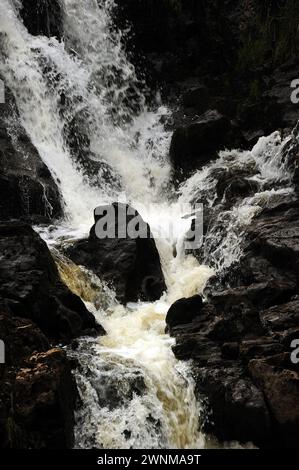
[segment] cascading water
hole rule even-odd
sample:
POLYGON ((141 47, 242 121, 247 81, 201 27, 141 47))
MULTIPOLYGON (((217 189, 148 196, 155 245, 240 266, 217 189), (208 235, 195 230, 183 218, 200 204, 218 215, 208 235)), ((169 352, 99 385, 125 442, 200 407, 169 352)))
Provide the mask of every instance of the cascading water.
POLYGON ((50 231, 39 229, 50 245, 59 249, 60 235, 76 238, 85 235, 91 226, 93 209, 98 205, 124 199, 133 205, 149 223, 157 241, 168 290, 158 302, 132 304, 125 308, 117 303, 113 294, 100 280, 63 259, 59 253, 54 254, 63 280, 86 301, 106 330, 107 335, 99 339, 83 338, 75 351, 68 351, 79 361, 76 377, 83 404, 77 414, 76 447, 128 448, 133 447, 164 448, 202 448, 208 444, 199 427, 200 408, 195 398, 194 387, 189 365, 177 362, 171 350, 173 340, 165 333, 165 314, 173 301, 201 292, 213 271, 207 264, 218 270, 229 267, 239 257, 242 250, 242 233, 254 215, 276 195, 291 192, 287 169, 283 167, 281 157, 282 144, 277 133, 260 140, 251 152, 222 152, 218 160, 195 174, 174 193, 169 183, 170 167, 167 158, 171 134, 164 129, 163 120, 170 111, 156 102, 150 110, 145 105, 145 87, 136 77, 134 68, 127 58, 122 45, 122 35, 113 25, 114 0, 61 0, 64 14, 64 41, 29 34, 18 15, 19 1, 1 0, 0 15, 1 75, 14 94, 23 126, 59 185, 65 206, 65 219, 50 231), (204 200, 207 207, 213 207, 217 198, 214 172, 218 169, 244 168, 251 165, 255 167, 255 178, 259 187, 258 193, 239 202, 232 209, 219 213, 217 223, 208 234, 203 251, 203 266, 192 255, 186 256, 183 249, 183 241, 191 220, 181 218, 185 215, 181 204, 204 200), (164 233, 168 220, 174 227, 171 237, 157 237, 164 233), (90 174, 82 155, 96 171, 90 174), (269 190, 268 185, 275 180, 278 184, 276 190, 269 190))

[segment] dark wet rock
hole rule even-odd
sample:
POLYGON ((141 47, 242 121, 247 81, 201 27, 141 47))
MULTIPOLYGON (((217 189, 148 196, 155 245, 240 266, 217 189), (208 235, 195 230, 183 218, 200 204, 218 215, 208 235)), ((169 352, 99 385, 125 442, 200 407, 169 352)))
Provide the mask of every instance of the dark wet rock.
POLYGON ((80 298, 70 292, 60 279, 57 269, 46 244, 30 226, 19 222, 2 222, 0 226, 0 249, 1 255, 0 278, 0 302, 12 315, 30 319, 36 323, 47 337, 57 340, 69 340, 84 333, 101 332, 101 328, 96 324, 94 316, 87 310, 80 298))
MULTIPOLYGON (((248 375, 246 366, 251 357, 260 357, 264 354, 280 352, 283 347, 267 337, 264 341, 245 340, 241 343, 236 319, 231 316, 227 320, 227 314, 219 314, 212 304, 205 304, 199 316, 190 323, 172 328, 171 333, 176 339, 176 344, 173 348, 175 355, 180 359, 187 360, 192 359, 198 397, 204 405, 204 413, 202 414, 204 431, 213 433, 222 441, 235 440, 242 442, 252 442, 260 446, 268 446, 274 438, 271 427, 271 419, 261 390, 256 386, 248 375), (240 339, 234 342, 230 342, 234 335, 240 339)), ((250 332, 242 330, 242 334, 246 337, 250 332)))
POLYGON ((22 5, 20 13, 24 23, 30 34, 37 36, 38 35, 43 35, 49 37, 55 36, 56 38, 61 39, 63 32, 63 11, 60 2, 57 0, 21 0, 22 5))
POLYGON ((119 370, 117 368, 107 371, 102 371, 101 376, 99 377, 95 377, 91 381, 92 385, 97 392, 99 407, 106 407, 110 410, 123 406, 130 402, 134 397, 143 395, 146 389, 144 378, 141 372, 137 370, 122 368, 120 365, 119 370))
POLYGON ((49 170, 40 157, 36 149, 30 140, 20 122, 13 96, 7 88, 6 93, 6 103, 0 105, 0 219, 4 220, 13 218, 17 219, 22 217, 29 219, 35 219, 40 216, 47 220, 61 217, 63 213, 60 192, 49 170))
POLYGON ((150 85, 162 88, 168 100, 182 108, 186 114, 198 115, 213 107, 239 122, 247 146, 252 147, 261 134, 267 135, 278 128, 293 127, 298 119, 298 104, 291 102, 291 81, 299 77, 298 50, 299 43, 297 29, 299 14, 298 8, 288 2, 269 2, 265 0, 254 0, 197 2, 193 0, 144 0, 141 5, 140 0, 118 0, 117 21, 123 27, 132 26, 132 33, 126 43, 137 67, 143 71, 150 85))
POLYGON ((267 360, 252 360, 249 364, 249 371, 254 381, 258 384, 262 391, 269 409, 274 427, 280 439, 283 443, 283 447, 290 448, 296 448, 298 444, 299 412, 299 376, 298 372, 269 364, 267 360))
POLYGON ((217 158, 217 152, 229 145, 230 148, 239 146, 241 142, 241 138, 237 129, 233 127, 229 119, 215 110, 209 110, 189 125, 184 127, 177 128, 174 133, 172 138, 170 150, 170 158, 175 170, 192 170, 197 169, 205 165, 213 158, 217 158))
POLYGON ((244 303, 254 308, 265 309, 275 305, 287 302, 297 293, 298 285, 298 249, 299 231, 298 222, 299 210, 297 201, 291 201, 275 205, 271 208, 265 209, 254 219, 247 231, 244 253, 239 263, 232 267, 226 272, 222 273, 220 285, 216 286, 215 279, 211 281, 215 304, 226 311, 234 304, 237 308, 244 303))
POLYGON ((199 315, 202 307, 202 297, 198 295, 190 298, 184 298, 177 301, 171 306, 167 313, 166 318, 166 323, 170 329, 171 328, 177 325, 189 323, 199 315))
POLYGON ((0 365, 0 443, 1 449, 10 448, 64 448, 73 446, 74 410, 77 392, 66 357, 65 352, 60 349, 51 350, 48 340, 38 327, 28 319, 14 317, 8 312, 1 310, 0 319, 0 337, 5 343, 5 364, 0 365))
POLYGON ((50 347, 48 339, 46 337, 36 325, 27 319, 17 317, 13 317, 7 312, 0 313, 0 337, 5 343, 5 366, 8 367, 16 366, 20 365, 25 357, 29 356, 34 352, 41 352, 46 350, 50 347))
MULTIPOLYGON (((80 170, 88 182, 88 184, 102 188, 103 184, 104 183, 115 190, 121 188, 121 181, 120 177, 114 169, 102 158, 97 157, 91 149, 91 144, 89 135, 91 134, 90 125, 91 118, 87 110, 81 110, 80 114, 76 114, 71 120, 66 120, 64 131, 65 137, 70 149, 73 161, 80 170)), ((72 103, 65 103, 64 110, 68 114, 68 106, 72 106, 72 103)))
POLYGON ((297 86, 295 87, 291 87, 292 82, 298 79, 299 73, 299 64, 295 61, 288 61, 276 70, 272 76, 272 85, 269 90, 266 90, 263 96, 265 101, 272 102, 276 109, 280 111, 280 119, 282 127, 293 127, 296 123, 298 119, 298 103, 292 102, 291 95, 294 94, 294 98, 298 98, 298 91, 296 91, 297 86))
POLYGON ((236 363, 226 364, 221 362, 217 365, 197 369, 197 381, 196 388, 200 398, 207 396, 208 400, 207 412, 209 417, 203 426, 207 432, 216 433, 217 437, 223 441, 234 440, 241 442, 253 442, 257 444, 265 446, 269 443, 272 436, 271 427, 271 421, 267 407, 262 392, 246 375, 242 366, 236 363))
POLYGON ((113 203, 113 206, 106 206, 102 208, 102 216, 95 216, 96 223, 91 229, 89 238, 76 243, 66 251, 68 256, 76 263, 87 267, 96 273, 102 279, 114 286, 117 297, 121 302, 135 301, 139 299, 152 301, 160 298, 166 287, 161 267, 159 254, 154 240, 151 235, 149 226, 140 216, 137 211, 124 204, 113 203), (107 211, 114 208, 113 219, 115 221, 116 237, 99 239, 96 234, 97 223, 101 223, 102 217, 106 217, 107 211), (132 238, 128 232, 128 224, 136 217, 138 217, 139 227, 146 238, 132 238), (127 214, 119 226, 118 213, 119 209, 127 214), (124 233, 123 238, 118 238, 118 233, 124 233), (127 213, 129 209, 131 214, 127 213))
POLYGON ((220 200, 224 200, 225 206, 232 207, 237 201, 249 196, 254 195, 258 191, 259 187, 258 183, 249 179, 238 172, 238 174, 229 174, 229 172, 224 172, 218 179, 216 187, 218 197, 220 200))
POLYGON ((221 352, 223 357, 229 359, 237 359, 239 356, 239 351, 240 353, 239 347, 239 343, 237 342, 228 342, 223 344, 221 348, 221 352))
POLYGON ((278 354, 284 352, 284 346, 278 341, 276 341, 271 338, 263 337, 258 337, 260 338, 241 341, 239 349, 240 355, 242 359, 247 363, 252 359, 261 357, 261 358, 278 354))
POLYGON ((298 432, 297 407, 293 418, 287 410, 287 403, 298 403, 297 366, 291 362, 291 342, 299 335, 298 294, 298 203, 293 196, 264 209, 253 221, 247 231, 244 253, 239 262, 226 271, 211 279, 205 293, 209 301, 205 303, 199 315, 189 323, 171 328, 170 333, 177 339, 173 350, 178 359, 193 360, 195 378, 199 395, 207 403, 204 428, 218 436, 222 440, 234 439, 244 442, 248 440, 262 447, 291 447, 298 432))
POLYGON ((277 332, 281 332, 287 329, 299 327, 299 300, 295 300, 284 304, 275 306, 261 312, 260 314, 261 320, 263 324, 269 333, 277 332))
POLYGON ((68 364, 65 352, 57 348, 45 352, 34 354, 27 359, 23 368, 18 371, 15 378, 14 388, 15 398, 14 425, 17 429, 21 425, 26 433, 26 444, 20 447, 31 448, 70 448, 73 444, 74 410, 76 395, 76 389, 70 368, 68 364))
POLYGON ((188 90, 182 95, 183 106, 187 108, 192 108, 196 113, 200 114, 204 113, 208 109, 211 102, 210 92, 207 86, 198 84, 200 85, 195 85, 188 87, 188 90))
POLYGON ((278 266, 285 267, 289 266, 296 272, 298 272, 299 264, 298 265, 299 247, 299 205, 297 200, 292 204, 283 204, 268 210, 264 210, 262 214, 254 221, 250 229, 249 234, 255 249, 263 252, 269 261, 278 266))

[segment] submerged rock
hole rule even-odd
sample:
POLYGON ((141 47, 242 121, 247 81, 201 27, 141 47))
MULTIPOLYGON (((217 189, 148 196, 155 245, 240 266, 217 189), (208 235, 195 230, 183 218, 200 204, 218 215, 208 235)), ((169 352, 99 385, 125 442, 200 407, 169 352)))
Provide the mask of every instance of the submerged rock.
POLYGON ((72 293, 61 281, 55 264, 45 242, 39 236, 30 226, 19 222, 1 222, 0 227, 0 249, 1 255, 0 278, 0 302, 12 315, 32 319, 49 338, 57 340, 69 340, 84 333, 101 332, 101 327, 96 324, 94 316, 87 310, 81 299, 72 293))
POLYGON ((91 229, 89 238, 76 243, 67 250, 67 254, 76 264, 80 264, 89 268, 102 279, 115 288, 117 299, 124 303, 137 300, 152 301, 159 299, 166 288, 158 251, 154 239, 152 238, 149 225, 143 220, 136 210, 125 204, 115 203, 111 206, 101 207, 103 216, 95 216, 95 224, 91 229), (115 222, 115 237, 98 238, 96 234, 96 225, 105 215, 106 210, 113 210, 113 225, 115 222), (139 223, 139 230, 143 233, 144 237, 133 238, 128 231, 129 224, 137 216, 139 223), (118 216, 120 209, 127 215, 120 221, 118 216))

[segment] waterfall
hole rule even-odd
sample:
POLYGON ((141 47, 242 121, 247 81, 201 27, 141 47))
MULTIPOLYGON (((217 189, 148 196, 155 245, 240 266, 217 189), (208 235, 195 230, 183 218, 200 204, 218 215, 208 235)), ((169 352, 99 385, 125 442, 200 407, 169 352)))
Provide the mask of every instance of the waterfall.
POLYGON ((171 112, 157 100, 149 108, 146 103, 146 86, 137 77, 133 66, 127 58, 123 45, 123 35, 113 25, 114 0, 61 0, 64 18, 64 40, 31 35, 20 20, 17 1, 0 0, 0 42, 1 56, 0 73, 15 97, 22 124, 60 188, 65 208, 65 218, 49 231, 38 229, 51 247, 59 247, 60 236, 77 238, 86 234, 91 226, 93 210, 98 205, 112 202, 117 199, 131 203, 149 223, 154 235, 161 233, 170 218, 176 228, 170 239, 156 238, 168 289, 168 291, 158 302, 131 304, 125 307, 118 304, 113 293, 99 279, 71 264, 56 253, 56 258, 62 279, 84 300, 107 331, 107 335, 98 339, 86 338, 80 340, 77 349, 68 353, 79 362, 75 373, 82 404, 76 415, 76 448, 128 448, 132 447, 163 448, 202 448, 209 444, 200 430, 200 404, 196 401, 190 364, 177 362, 172 352, 173 341, 165 332, 165 314, 175 300, 202 292, 213 271, 227 268, 239 258, 242 251, 242 233, 251 220, 275 195, 292 191, 288 179, 288 173, 281 160, 282 143, 278 133, 261 139, 251 152, 227 151, 221 153, 217 161, 196 172, 175 191, 171 186, 168 153, 171 135, 162 124, 171 112), (240 202, 231 209, 220 213, 218 222, 206 240, 202 265, 193 255, 185 255, 182 242, 190 222, 183 220, 182 204, 203 200, 212 208, 216 199, 215 170, 232 168, 235 164, 241 168, 254 164, 257 168, 259 188, 257 194, 240 202), (275 178, 286 181, 285 186, 269 191, 267 184, 275 178), (85 162, 97 170, 89 173, 85 162))

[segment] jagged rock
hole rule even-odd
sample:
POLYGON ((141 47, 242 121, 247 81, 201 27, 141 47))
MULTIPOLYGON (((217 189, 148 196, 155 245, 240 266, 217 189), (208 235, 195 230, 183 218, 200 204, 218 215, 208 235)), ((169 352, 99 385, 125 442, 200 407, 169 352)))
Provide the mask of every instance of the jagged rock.
POLYGON ((166 323, 170 329, 177 325, 189 323, 199 315, 202 307, 202 298, 199 294, 190 298, 186 298, 180 299, 173 304, 168 311, 166 317, 166 323))
POLYGON ((177 128, 174 133, 172 138, 170 150, 170 158, 175 170, 192 170, 197 169, 205 165, 213 158, 217 158, 217 151, 223 149, 228 145, 231 147, 237 147, 239 135, 238 131, 233 127, 228 118, 222 115, 217 110, 209 110, 188 126, 177 128))
POLYGON ((299 300, 295 300, 281 305, 277 305, 261 312, 260 314, 261 320, 265 327, 269 332, 278 332, 295 327, 299 327, 299 300))
POLYGON ((71 447, 73 443, 74 410, 77 394, 76 389, 64 351, 57 349, 51 350, 48 340, 38 327, 29 320, 11 316, 9 312, 0 311, 0 337, 5 343, 5 364, 0 366, 0 448, 60 448, 71 447))
POLYGON ((262 251, 269 260, 275 265, 285 267, 289 266, 296 272, 298 272, 299 266, 299 204, 297 200, 292 203, 279 205, 273 208, 264 210, 262 214, 254 221, 249 231, 249 236, 256 250, 262 251))
POLYGON ((216 187, 218 197, 220 200, 224 199, 226 207, 231 207, 239 200, 254 194, 258 192, 259 186, 257 182, 248 179, 244 176, 238 172, 238 174, 229 174, 229 172, 224 172, 218 179, 216 187))
POLYGON ((29 356, 34 352, 41 352, 50 348, 49 341, 39 328, 28 319, 13 317, 7 312, 0 313, 0 338, 5 342, 5 366, 8 367, 20 365, 25 357, 29 356))
POLYGON ((273 420, 276 433, 282 441, 285 448, 296 448, 298 444, 299 412, 299 376, 298 372, 269 364, 264 360, 252 360, 249 364, 249 370, 253 378, 259 385, 264 395, 273 420))
POLYGON ((30 226, 17 222, 1 222, 0 227, 0 247, 1 255, 0 278, 0 302, 13 315, 30 319, 35 322, 48 337, 57 340, 68 340, 81 334, 94 331, 102 331, 100 326, 96 325, 94 316, 87 310, 80 298, 70 292, 66 286, 61 282, 57 269, 46 244, 30 226))
MULTIPOLYGON (((95 224, 91 229, 89 239, 79 241, 67 250, 67 254, 75 263, 83 265, 94 271, 97 275, 110 284, 114 286, 117 297, 121 302, 137 301, 138 299, 154 301, 160 298, 166 287, 160 263, 160 257, 153 238, 151 237, 150 228, 146 222, 141 218, 137 211, 124 204, 114 203, 113 221, 115 220, 116 237, 99 239, 96 235, 95 230, 97 222, 101 220, 101 216, 95 218, 95 224), (127 229, 130 222, 135 216, 139 217, 139 223, 140 229, 145 233, 146 238, 132 238, 128 233, 127 229), (132 211, 131 215, 124 216, 124 220, 118 221, 118 211, 122 209, 126 215, 128 208, 132 211), (124 238, 118 238, 117 233, 124 233, 124 238)), ((105 206, 102 212, 105 217, 105 210, 111 210, 111 206, 105 206)))
POLYGON ((14 99, 10 91, 6 89, 6 103, 0 105, 0 220, 3 220, 23 217, 31 219, 41 216, 47 220, 61 217, 63 214, 60 192, 50 172, 41 159, 36 149, 30 140, 20 122, 14 99))
POLYGON ((298 306, 298 266, 297 239, 298 203, 291 198, 262 211, 253 221, 248 229, 244 255, 237 264, 224 273, 221 278, 214 277, 205 293, 210 301, 204 304, 199 315, 190 322, 170 328, 170 333, 177 339, 173 351, 179 359, 192 360, 194 365, 194 374, 199 397, 206 398, 206 414, 204 420, 204 428, 222 440, 250 441, 258 446, 265 447, 278 445, 285 448, 294 445, 298 424, 296 404, 293 419, 291 412, 287 413, 286 396, 290 403, 295 403, 298 398, 298 379, 295 365, 291 363, 290 349, 291 341, 298 338, 299 331, 298 306))
POLYGON ((49 37, 55 36, 59 39, 61 39, 63 31, 63 11, 59 0, 22 0, 22 6, 20 13, 25 25, 30 33, 33 35, 43 35, 49 37))
POLYGON ((239 348, 239 352, 242 359, 246 364, 253 358, 265 357, 270 356, 284 352, 284 346, 277 341, 276 341, 271 338, 264 337, 260 337, 255 339, 241 341, 239 348))
POLYGON ((26 360, 25 366, 18 371, 14 383, 15 403, 14 419, 16 427, 22 425, 27 432, 26 439, 26 448, 67 448, 73 445, 74 410, 76 395, 76 389, 68 363, 65 352, 60 349, 56 348, 46 352, 34 354, 26 360))
POLYGON ((223 441, 236 440, 240 442, 252 442, 260 446, 267 446, 273 438, 271 427, 271 420, 263 397, 263 393, 258 389, 246 375, 242 366, 236 362, 226 363, 222 361, 217 365, 197 369, 196 386, 199 397, 208 397, 208 415, 209 417, 204 426, 207 432, 211 432, 223 441))

